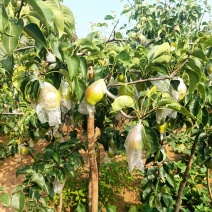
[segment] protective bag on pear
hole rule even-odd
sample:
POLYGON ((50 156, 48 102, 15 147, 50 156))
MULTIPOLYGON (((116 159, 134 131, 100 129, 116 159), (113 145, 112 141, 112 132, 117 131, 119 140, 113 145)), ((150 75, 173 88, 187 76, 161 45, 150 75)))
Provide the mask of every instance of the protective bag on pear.
POLYGON ((131 128, 128 134, 124 145, 126 150, 126 154, 129 168, 129 171, 132 172, 135 167, 136 167, 142 171, 144 171, 144 165, 142 159, 142 145, 143 147, 142 138, 142 125, 139 123, 137 124, 131 128))
POLYGON ((40 82, 40 91, 39 96, 37 102, 32 106, 34 107, 39 119, 41 122, 42 123, 48 122, 49 124, 49 126, 59 126, 60 123, 61 125, 61 116, 60 103, 61 97, 59 91, 51 84, 47 82, 40 82))

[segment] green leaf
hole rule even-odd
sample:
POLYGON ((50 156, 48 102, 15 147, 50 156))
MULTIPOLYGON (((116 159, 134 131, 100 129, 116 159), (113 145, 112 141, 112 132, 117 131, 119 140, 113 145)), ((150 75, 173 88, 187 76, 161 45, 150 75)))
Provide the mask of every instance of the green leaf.
MULTIPOLYGON (((37 18, 44 24, 48 31, 49 31, 49 25, 53 30, 54 28, 54 14, 52 10, 46 3, 47 2, 45 2, 41 0, 27 0, 28 4, 32 6, 36 13, 38 13, 39 14, 35 17, 37 18)), ((31 13, 29 14, 33 16, 33 13, 31 13)))
POLYGON ((76 94, 78 100, 81 100, 84 95, 86 89, 86 85, 85 84, 82 80, 75 78, 73 82, 74 93, 76 94))
POLYGON ((9 207, 11 204, 11 197, 9 193, 4 193, 0 195, 0 200, 4 206, 5 206, 9 207))
POLYGON ((111 105, 112 105, 113 112, 114 111, 116 112, 128 107, 134 108, 135 104, 134 100, 129 96, 125 95, 121 95, 123 96, 118 96, 111 105))
POLYGON ((73 165, 72 165, 69 163, 65 164, 64 163, 64 168, 66 172, 67 172, 70 177, 74 177, 75 175, 75 173, 73 165))
POLYGON ((81 72, 80 73, 82 74, 82 78, 84 79, 88 78, 87 77, 88 72, 86 59, 83 57, 78 58, 80 59, 80 66, 81 72))
POLYGON ((199 59, 198 59, 194 57, 192 58, 191 58, 187 64, 186 64, 189 69, 197 74, 200 79, 203 72, 203 66, 199 59))
POLYGON ((198 48, 195 48, 192 54, 192 56, 196 57, 202 60, 206 60, 206 56, 203 50, 198 48))
POLYGON ((62 57, 60 52, 60 48, 58 40, 55 36, 51 36, 50 34, 49 38, 50 36, 50 43, 52 51, 56 57, 60 60, 62 60, 62 57))
POLYGON ((12 75, 13 74, 14 66, 14 59, 13 55, 7 57, 6 58, 1 60, 2 66, 12 75))
POLYGON ((74 56, 69 57, 69 56, 65 54, 64 57, 66 61, 69 73, 70 80, 71 80, 75 79, 73 78, 76 77, 79 71, 80 65, 80 61, 79 57, 74 55, 74 56))
POLYGON ((170 176, 167 172, 166 179, 170 186, 171 185, 174 189, 176 185, 176 184, 174 179, 171 175, 170 176))
POLYGON ((121 62, 125 63, 130 64, 131 60, 131 57, 127 51, 121 51, 118 55, 117 57, 121 62))
POLYGON ((64 22, 64 18, 62 8, 58 1, 59 0, 46 0, 45 3, 46 3, 48 7, 52 9, 54 15, 53 19, 55 28, 57 32, 58 36, 58 38, 62 38, 61 37, 63 34, 65 26, 64 22))
POLYGON ((151 194, 152 190, 152 188, 150 187, 148 187, 144 189, 142 193, 142 197, 144 200, 145 201, 148 199, 151 194))
POLYGON ((36 41, 46 48, 47 49, 48 49, 46 40, 42 32, 39 27, 35 24, 33 23, 31 23, 29 24, 24 27, 24 31, 31 37, 36 41))
POLYGON ((163 63, 168 64, 169 63, 171 59, 171 55, 169 55, 165 54, 167 55, 162 55, 154 59, 153 59, 151 63, 154 63, 152 64, 157 63, 163 63))
POLYGON ((20 185, 18 185, 13 188, 13 193, 15 193, 24 189, 26 187, 22 184, 20 185))
POLYGON ((106 15, 104 19, 105 20, 113 20, 115 18, 111 15, 106 15))
POLYGON ((147 149, 147 155, 150 154, 155 153, 159 146, 157 133, 151 128, 146 126, 143 126, 142 134, 142 138, 144 149, 147 149))
POLYGON ((60 69, 59 72, 64 76, 65 80, 65 81, 69 83, 70 88, 72 88, 72 81, 70 80, 69 73, 68 71, 64 69, 60 69))
POLYGON ((185 71, 187 72, 189 79, 189 93, 193 93, 196 89, 198 85, 199 81, 199 77, 197 73, 188 69, 188 70, 185 71))
POLYGON ((93 42, 86 38, 81 38, 83 39, 77 39, 76 42, 76 46, 79 46, 81 50, 84 49, 91 50, 95 50, 97 48, 93 42))
POLYGON ((62 9, 64 18, 65 30, 66 33, 70 36, 72 36, 73 30, 74 32, 75 26, 74 16, 73 14, 69 8, 63 5, 62 4, 62 9))
POLYGON ((23 24, 22 20, 17 20, 19 21, 13 20, 12 19, 9 23, 9 24, 6 29, 6 33, 8 34, 2 34, 1 36, 1 40, 4 47, 9 57, 10 56, 11 56, 16 48, 18 44, 20 35, 21 35, 23 28, 23 24))
POLYGON ((131 206, 129 212, 138 212, 138 210, 137 206, 131 206))
POLYGON ((13 73, 12 80, 13 85, 20 91, 21 89, 21 83, 24 79, 23 80, 23 76, 26 70, 26 67, 24 66, 20 66, 16 68, 13 73))
POLYGON ((171 195, 167 193, 163 193, 162 197, 164 202, 168 208, 169 207, 172 205, 172 196, 171 195))
POLYGON ((23 209, 25 205, 25 196, 23 192, 17 192, 19 193, 15 193, 12 197, 12 208, 16 211, 23 211, 23 209))
POLYGON ((204 104, 206 100, 206 95, 205 84, 201 83, 199 83, 198 86, 198 91, 200 95, 200 97, 201 97, 203 101, 202 105, 204 105, 204 104))
POLYGON ((179 113, 180 111, 180 113, 192 118, 195 119, 195 115, 194 117, 185 107, 181 106, 179 113))
POLYGON ((8 20, 8 16, 6 11, 5 8, 4 4, 0 4, 0 21, 1 19, 0 24, 0 33, 4 33, 6 28, 7 27, 9 23, 8 20))
POLYGON ((117 210, 116 206, 108 204, 108 205, 105 206, 106 212, 116 212, 117 210))
POLYGON ((158 66, 150 66, 150 69, 156 71, 157 73, 161 73, 165 75, 168 75, 168 71, 165 66, 161 65, 156 65, 158 66))
POLYGON ((165 99, 161 99, 158 103, 158 106, 164 106, 174 104, 181 106, 175 99, 171 98, 163 98, 165 99))
POLYGON ((158 57, 164 53, 169 53, 171 49, 169 43, 165 42, 167 43, 160 44, 162 45, 157 45, 152 48, 147 55, 147 56, 149 63, 151 63, 153 59, 157 58, 158 57))
POLYGON ((31 175, 31 180, 35 182, 43 189, 48 193, 49 193, 49 189, 47 185, 46 184, 46 183, 42 174, 38 173, 33 173, 32 177, 31 175))

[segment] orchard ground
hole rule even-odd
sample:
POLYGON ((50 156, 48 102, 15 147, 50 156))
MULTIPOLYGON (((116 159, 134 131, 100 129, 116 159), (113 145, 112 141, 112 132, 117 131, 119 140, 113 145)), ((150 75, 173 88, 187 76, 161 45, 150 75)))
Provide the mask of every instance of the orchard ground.
MULTIPOLYGON (((23 182, 23 176, 20 175, 16 178, 16 171, 19 166, 28 165, 34 161, 30 155, 23 155, 21 161, 19 161, 19 156, 17 153, 14 157, 9 157, 4 160, 0 163, 0 167, 1 171, 0 176, 0 186, 3 186, 5 190, 11 193, 14 187, 19 184, 23 182)), ((139 199, 140 191, 131 188, 135 187, 140 188, 140 184, 142 176, 137 173, 133 172, 132 174, 135 180, 135 181, 130 183, 130 185, 126 185, 126 187, 123 187, 120 193, 115 195, 119 196, 118 197, 119 201, 109 203, 112 205, 116 205, 117 211, 124 212, 127 206, 142 204, 139 199)), ((167 157, 172 160, 178 160, 180 155, 174 152, 172 148, 167 143, 166 147, 167 153, 167 157)), ((41 152, 44 147, 49 143, 44 140, 39 140, 35 146, 35 150, 34 154, 41 152)), ((88 159, 87 152, 81 151, 83 157, 85 162, 84 171, 88 170, 88 159)), ((106 154, 102 146, 100 146, 100 161, 101 165, 104 161, 105 155, 106 154)), ((125 155, 116 155, 112 160, 119 162, 126 159, 125 155)), ((9 212, 13 210, 7 208, 0 205, 0 212, 9 212)), ((7 137, 0 137, 0 142, 6 142, 7 137)), ((65 126, 64 131, 67 130, 65 126)), ((85 178, 89 176, 84 175, 85 178)), ((127 163, 121 163, 122 165, 125 164, 127 163)))

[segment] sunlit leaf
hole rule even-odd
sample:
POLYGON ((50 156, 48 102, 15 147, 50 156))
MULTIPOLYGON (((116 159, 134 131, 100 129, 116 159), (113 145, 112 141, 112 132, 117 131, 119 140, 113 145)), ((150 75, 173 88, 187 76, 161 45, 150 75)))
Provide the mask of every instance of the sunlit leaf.
POLYGON ((12 197, 12 208, 16 211, 21 211, 19 212, 23 211, 23 209, 25 205, 25 196, 23 192, 17 192, 19 193, 15 193, 12 197))
POLYGON ((135 104, 134 100, 129 96, 125 95, 121 95, 123 96, 118 96, 111 105, 113 110, 114 111, 116 112, 128 107, 130 107, 134 108, 135 104))
POLYGON ((76 94, 78 100, 81 100, 84 95, 86 89, 86 85, 85 84, 82 80, 75 78, 74 77, 73 85, 74 89, 74 93, 76 94))
POLYGON ((191 69, 191 71, 195 72, 198 76, 200 78, 202 74, 203 70, 203 66, 201 62, 197 58, 193 57, 194 58, 191 58, 187 64, 186 64, 189 69, 191 69))
POLYGON ((0 202, 5 206, 9 207, 11 204, 11 197, 9 193, 2 193, 4 194, 0 194, 0 202))
POLYGON ((64 18, 62 8, 58 1, 59 0, 46 0, 45 2, 49 8, 50 7, 52 10, 54 15, 53 19, 56 31, 57 31, 58 37, 59 38, 61 37, 64 31, 65 24, 64 23, 64 18))
POLYGON ((143 146, 144 144, 144 149, 148 150, 147 151, 147 154, 151 154, 155 152, 158 148, 159 146, 157 133, 151 128, 146 126, 143 126, 142 136, 143 146))
POLYGON ((70 9, 67 7, 63 5, 62 4, 62 9, 64 18, 65 30, 66 33, 70 36, 72 36, 72 34, 75 28, 75 23, 74 16, 70 9))
POLYGON ((8 21, 8 17, 4 4, 0 4, 0 21, 1 19, 0 24, 0 33, 4 33, 6 28, 7 27, 9 23, 8 21))
POLYGON ((189 79, 189 93, 191 93, 196 90, 197 87, 199 82, 199 77, 197 73, 193 71, 189 70, 186 70, 187 75, 188 73, 189 79))
MULTIPOLYGON (((32 7, 38 15, 36 15, 36 19, 37 18, 45 25, 48 30, 49 30, 49 25, 53 30, 54 28, 54 14, 51 8, 47 5, 45 1, 37 0, 27 0, 28 4, 32 6, 32 7)), ((33 15, 33 13, 30 14, 33 15)))
POLYGON ((84 49, 92 50, 96 49, 96 47, 94 43, 88 39, 84 38, 80 39, 77 39, 76 42, 76 46, 79 46, 81 50, 84 49))
POLYGON ((83 57, 78 58, 80 59, 80 66, 82 77, 83 78, 85 79, 87 77, 88 71, 86 59, 83 57))
POLYGON ((17 20, 19 21, 13 20, 12 19, 9 23, 9 24, 6 29, 6 34, 2 34, 1 37, 2 43, 9 57, 10 56, 11 56, 13 52, 16 48, 18 44, 20 36, 22 32, 23 28, 23 24, 22 20, 17 20))
POLYGON ((162 55, 152 60, 153 65, 155 63, 163 63, 168 64, 169 63, 171 59, 171 55, 170 55, 164 54, 166 55, 162 55))
POLYGON ((43 189, 48 193, 49 193, 49 189, 46 183, 42 174, 38 173, 33 173, 32 177, 31 175, 31 180, 35 182, 43 189))
POLYGON ((71 56, 69 57, 68 55, 64 55, 64 57, 66 61, 69 73, 70 80, 74 80, 72 79, 78 74, 80 66, 80 61, 79 57, 74 55, 75 56, 71 56))
POLYGON ((149 52, 147 56, 149 63, 154 59, 158 57, 164 53, 169 53, 171 49, 169 43, 165 42, 167 43, 162 43, 164 44, 154 46, 149 52))

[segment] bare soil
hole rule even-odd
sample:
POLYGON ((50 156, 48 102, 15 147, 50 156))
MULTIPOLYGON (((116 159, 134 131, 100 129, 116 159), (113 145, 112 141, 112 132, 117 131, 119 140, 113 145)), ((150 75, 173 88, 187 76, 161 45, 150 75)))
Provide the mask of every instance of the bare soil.
MULTIPOLYGON (((23 156, 21 161, 19 160, 19 156, 18 154, 14 156, 16 157, 11 157, 7 158, 1 162, 0 163, 0 186, 3 186, 4 189, 9 192, 12 193, 14 187, 19 184, 23 181, 23 176, 19 175, 20 176, 16 177, 16 172, 17 168, 24 165, 30 164, 34 161, 30 155, 25 155, 23 156)), ((125 212, 126 205, 134 205, 141 204, 140 200, 139 199, 139 192, 136 191, 131 189, 133 186, 138 187, 138 184, 139 186, 141 180, 141 176, 137 176, 136 180, 133 185, 127 186, 120 192, 120 201, 114 204, 117 206, 117 212, 125 212)), ((166 144, 167 156, 172 160, 176 160, 178 157, 171 147, 167 145, 166 144)), ((40 141, 35 145, 35 151, 36 153, 41 152, 47 143, 48 142, 40 141)), ((87 167, 88 170, 88 160, 87 153, 85 152, 81 152, 84 158, 85 162, 85 168, 87 167)), ((0 212, 11 212, 12 210, 5 207, 0 204, 0 212)), ((101 153, 100 156, 101 156, 100 160, 102 164, 102 162, 105 156, 105 152, 104 152, 103 148, 100 148, 101 153)), ((114 160, 118 161, 123 160, 123 156, 115 156, 114 160)), ((4 142, 6 138, 0 138, 0 142, 4 142)), ((97 137, 98 135, 98 131, 96 135, 97 137)))

